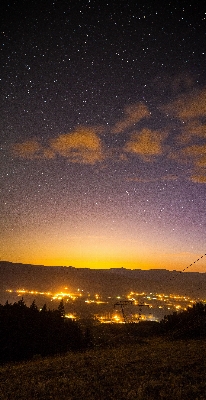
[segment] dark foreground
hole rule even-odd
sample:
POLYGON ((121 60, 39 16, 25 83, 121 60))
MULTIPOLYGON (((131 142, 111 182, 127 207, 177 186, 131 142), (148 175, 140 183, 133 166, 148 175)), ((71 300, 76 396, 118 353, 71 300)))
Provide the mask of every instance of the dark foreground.
POLYGON ((206 340, 170 341, 160 338, 153 338, 134 344, 129 344, 107 349, 91 350, 80 353, 69 353, 65 355, 42 359, 40 358, 27 362, 16 364, 8 364, 0 367, 0 400, 56 399, 67 400, 73 399, 78 400, 107 400, 111 399, 118 400, 128 399, 133 400, 157 400, 161 399, 170 400, 176 399, 189 400, 206 400, 206 340))

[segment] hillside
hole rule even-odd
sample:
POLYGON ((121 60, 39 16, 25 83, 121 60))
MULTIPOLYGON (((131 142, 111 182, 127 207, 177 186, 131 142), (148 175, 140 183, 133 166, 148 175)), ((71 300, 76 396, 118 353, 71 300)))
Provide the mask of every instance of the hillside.
POLYGON ((107 400, 111 399, 120 400, 152 400, 156 399, 173 400, 179 399, 184 400, 192 399, 205 400, 206 386, 205 376, 206 368, 206 344, 205 340, 171 342, 156 338, 142 341, 136 344, 121 345, 117 347, 97 350, 90 350, 83 353, 68 353, 67 355, 44 359, 38 358, 30 362, 18 364, 10 364, 0 368, 0 400, 18 399, 23 400, 43 399, 66 400, 77 400, 81 399, 88 400, 107 400))
POLYGON ((199 273, 189 272, 181 273, 176 271, 160 270, 139 270, 141 269, 128 270, 123 268, 117 269, 89 269, 59 266, 59 267, 40 266, 21 264, 17 264, 4 261, 0 261, 0 282, 1 280, 0 290, 4 291, 9 288, 16 289, 24 287, 32 290, 36 289, 45 291, 56 290, 60 287, 68 287, 75 292, 79 287, 86 292, 93 293, 100 293, 109 296, 114 294, 119 295, 132 291, 161 292, 174 293, 191 296, 199 298, 206 298, 206 273, 199 273))

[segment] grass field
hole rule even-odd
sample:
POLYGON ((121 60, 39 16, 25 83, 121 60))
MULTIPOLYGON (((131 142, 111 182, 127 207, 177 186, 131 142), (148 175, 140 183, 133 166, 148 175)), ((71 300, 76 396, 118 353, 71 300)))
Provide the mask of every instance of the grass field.
POLYGON ((170 341, 160 338, 153 338, 134 344, 128 344, 106 349, 90 350, 80 353, 69 353, 65 355, 43 359, 37 357, 32 361, 16 364, 8 364, 0 367, 0 400, 19 400, 42 399, 68 400, 72 399, 79 400, 97 400, 110 399, 121 400, 125 399, 136 400, 182 399, 189 400, 206 400, 206 340, 170 341))

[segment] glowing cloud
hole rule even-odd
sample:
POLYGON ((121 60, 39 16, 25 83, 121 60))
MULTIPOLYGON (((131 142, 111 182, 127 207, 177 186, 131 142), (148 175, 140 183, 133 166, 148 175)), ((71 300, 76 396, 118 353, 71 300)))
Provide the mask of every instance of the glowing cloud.
POLYGON ((201 144, 203 145, 191 145, 176 151, 169 154, 169 158, 180 162, 183 163, 187 162, 192 163, 198 166, 205 166, 206 152, 206 144, 201 144))
POLYGON ((190 163, 192 162, 195 167, 199 167, 204 168, 206 165, 206 144, 202 144, 204 145, 195 145, 189 146, 181 150, 179 153, 180 156, 183 161, 189 161, 190 163))
POLYGON ((87 164, 94 164, 103 160, 104 159, 101 141, 97 134, 98 128, 85 128, 83 127, 76 130, 71 133, 66 134, 62 134, 55 138, 50 141, 48 147, 44 147, 36 140, 29 140, 22 143, 17 143, 13 145, 11 149, 14 156, 17 157, 27 159, 49 159, 53 158, 58 154, 67 158, 71 162, 87 164))
POLYGON ((179 143, 185 144, 190 142, 194 139, 197 138, 202 139, 206 138, 206 124, 202 124, 199 120, 191 120, 193 121, 188 121, 188 123, 183 127, 181 131, 182 131, 181 135, 178 138, 179 143))
POLYGON ((205 174, 197 174, 191 175, 190 179, 191 179, 192 182, 197 183, 201 183, 205 184, 206 182, 206 171, 205 169, 205 174))
POLYGON ((103 160, 103 154, 101 141, 97 134, 97 129, 91 128, 81 127, 71 133, 59 135, 58 137, 50 141, 50 145, 53 151, 62 156, 67 157, 70 162, 88 164, 94 164, 103 160))
POLYGON ((165 113, 173 115, 179 118, 180 119, 190 119, 199 117, 204 116, 206 115, 206 88, 197 91, 193 91, 188 94, 181 96, 174 101, 160 108, 165 112, 165 113))
POLYGON ((204 155, 205 157, 206 153, 206 144, 202 145, 194 145, 188 146, 181 151, 182 156, 197 158, 199 159, 200 158, 204 155))
POLYGON ((206 144, 202 144, 204 145, 191 145, 174 152, 170 152, 169 158, 181 163, 186 163, 190 165, 192 170, 189 179, 193 181, 193 182, 202 183, 206 183, 206 144))
POLYGON ((131 153, 137 154, 144 158, 145 160, 150 161, 152 156, 158 156, 162 154, 163 152, 163 141, 166 135, 157 131, 153 131, 147 128, 145 128, 138 132, 136 131, 132 133, 130 140, 127 142, 124 148, 125 151, 131 153))
POLYGON ((124 111, 125 111, 125 117, 121 120, 115 124, 111 131, 113 133, 120 133, 133 126, 142 119, 150 116, 150 113, 146 105, 142 103, 136 103, 138 104, 131 105, 126 107, 124 111))
POLYGON ((37 140, 29 140, 22 143, 17 143, 12 146, 12 152, 14 156, 26 159, 30 159, 41 158, 42 156, 42 147, 37 140))

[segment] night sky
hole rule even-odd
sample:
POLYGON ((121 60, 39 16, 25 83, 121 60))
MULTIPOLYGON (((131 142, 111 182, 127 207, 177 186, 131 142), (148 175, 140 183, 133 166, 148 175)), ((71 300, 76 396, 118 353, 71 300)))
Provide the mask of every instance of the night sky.
MULTIPOLYGON (((1 62, 1 135, 0 139, 1 157, 1 202, 0 213, 1 217, 0 254, 1 260, 46 265, 71 265, 75 267, 102 268, 120 267, 149 269, 160 268, 183 270, 206 251, 206 7, 199 1, 146 1, 50 0, 40 1, 2 1, 1 62)), ((206 272, 205 257, 187 271, 206 272)))

